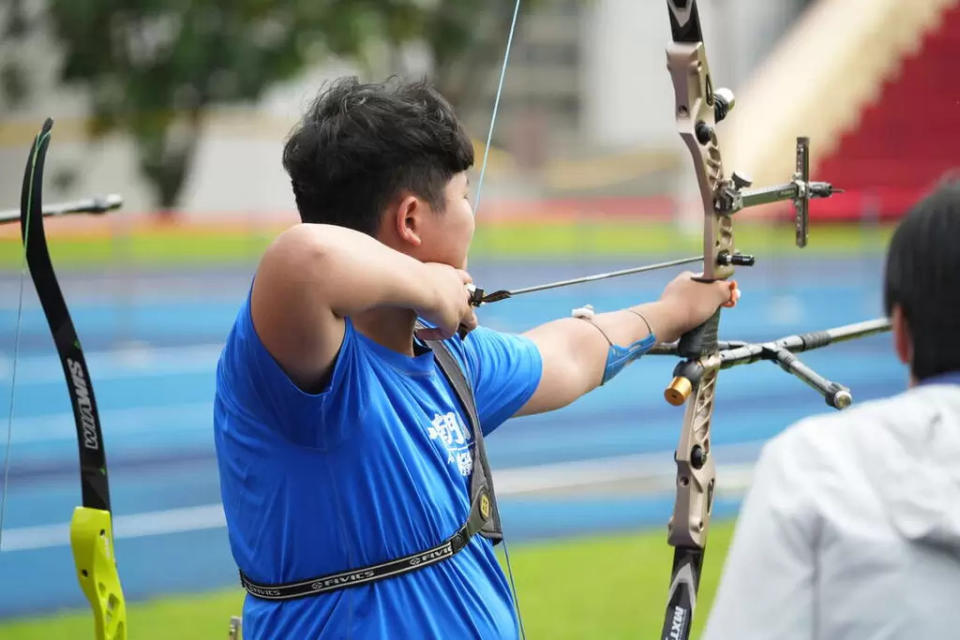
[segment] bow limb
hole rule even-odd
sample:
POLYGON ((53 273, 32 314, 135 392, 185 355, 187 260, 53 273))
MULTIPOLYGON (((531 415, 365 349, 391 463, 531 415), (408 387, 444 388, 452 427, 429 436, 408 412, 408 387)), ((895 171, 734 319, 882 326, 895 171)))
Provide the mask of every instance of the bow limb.
MULTIPOLYGON (((26 167, 21 198, 21 229, 26 261, 60 358, 75 419, 80 465, 82 505, 75 508, 70 528, 70 538, 79 583, 92 608, 97 640, 125 640, 127 636, 125 603, 117 570, 114 551, 107 468, 99 416, 87 364, 52 265, 44 232, 42 204, 42 185, 44 165, 53 123, 49 118, 34 141, 26 167)), ((22 318, 18 312, 17 336, 22 318)))

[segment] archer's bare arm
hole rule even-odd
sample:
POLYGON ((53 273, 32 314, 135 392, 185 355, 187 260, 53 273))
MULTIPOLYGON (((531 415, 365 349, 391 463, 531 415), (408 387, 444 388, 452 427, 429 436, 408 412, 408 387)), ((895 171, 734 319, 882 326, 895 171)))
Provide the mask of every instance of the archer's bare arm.
MULTIPOLYGON (((595 315, 592 322, 576 318, 565 318, 541 325, 525 333, 537 345, 543 364, 541 380, 534 394, 517 415, 523 415, 545 412, 565 406, 601 384, 610 345, 604 337, 604 332, 615 345, 627 346, 646 337, 649 332, 645 322, 635 313, 625 310, 595 315)), ((667 285, 660 300, 630 308, 647 318, 658 342, 670 342, 707 320, 718 307, 732 299, 731 282, 700 283, 691 280, 692 273, 687 272, 680 275, 667 285)))
POLYGON ((447 336, 452 335, 465 314, 472 315, 463 282, 470 280, 466 273, 446 265, 424 263, 388 247, 366 234, 334 225, 300 224, 282 233, 267 250, 258 268, 251 297, 251 313, 257 333, 268 350, 294 382, 304 390, 315 390, 328 371, 342 343, 345 317, 377 307, 409 308, 439 326, 447 336))

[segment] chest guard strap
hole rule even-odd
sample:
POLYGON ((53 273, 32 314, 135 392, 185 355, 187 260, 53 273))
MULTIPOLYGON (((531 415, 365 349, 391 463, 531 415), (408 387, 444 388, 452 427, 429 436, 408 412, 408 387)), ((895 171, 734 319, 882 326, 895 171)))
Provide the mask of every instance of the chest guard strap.
MULTIPOLYGON (((466 522, 451 536, 433 547, 382 563, 287 583, 273 584, 260 583, 250 579, 241 569, 240 574, 241 584, 251 596, 269 600, 288 600, 326 593, 341 589, 370 583, 411 572, 450 558, 464 548, 475 534, 479 534, 497 543, 502 540, 502 530, 479 420, 471 386, 458 362, 443 341, 427 341, 426 345, 433 353, 438 366, 454 391, 468 419, 474 442, 474 461, 470 484, 470 511, 466 522)), ((424 328, 418 321, 417 328, 424 328)))

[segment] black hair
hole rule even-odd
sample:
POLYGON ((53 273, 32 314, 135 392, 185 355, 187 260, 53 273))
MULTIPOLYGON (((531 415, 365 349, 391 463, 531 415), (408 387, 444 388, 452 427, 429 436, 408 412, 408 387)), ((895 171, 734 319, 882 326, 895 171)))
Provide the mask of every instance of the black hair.
POLYGON ((954 180, 943 185, 916 205, 902 220, 892 238, 887 257, 885 279, 884 303, 886 312, 890 316, 895 305, 900 306, 907 320, 912 340, 914 357, 911 368, 915 378, 921 380, 938 374, 960 369, 960 245, 960 180, 954 180))
POLYGON ((470 167, 474 160, 473 146, 449 103, 425 81, 404 82, 394 77, 383 83, 362 84, 354 77, 344 77, 324 87, 286 143, 283 152, 283 165, 289 176, 302 222, 338 224, 375 236, 383 211, 402 190, 407 190, 427 201, 436 212, 444 211, 444 187, 454 175, 470 167))

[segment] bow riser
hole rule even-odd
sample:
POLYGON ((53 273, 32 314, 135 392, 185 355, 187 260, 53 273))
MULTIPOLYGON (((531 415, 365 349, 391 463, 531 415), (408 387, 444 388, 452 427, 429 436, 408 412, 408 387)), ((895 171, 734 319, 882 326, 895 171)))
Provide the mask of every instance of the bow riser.
POLYGON ((126 613, 124 597, 114 554, 111 511, 79 506, 74 511, 70 526, 70 539, 78 582, 92 609, 95 628, 94 637, 98 640, 126 640, 126 613))
POLYGON ((671 42, 667 48, 667 65, 673 82, 676 99, 675 112, 678 131, 691 154, 694 164, 704 213, 704 265, 703 278, 711 280, 729 277, 733 272, 733 266, 720 264, 719 255, 733 255, 735 250, 731 215, 718 212, 715 206, 716 196, 722 187, 724 176, 723 164, 715 130, 716 120, 716 102, 703 43, 671 42))
MULTIPOLYGON (((719 365, 717 336, 720 318, 719 308, 706 322, 681 337, 677 353, 687 359, 678 365, 665 395, 672 404, 679 404, 688 398, 675 457, 677 468, 675 506, 668 528, 668 541, 675 549, 669 596, 662 631, 663 640, 686 640, 690 632, 713 501, 715 469, 710 448, 710 431, 719 365)), ((675 115, 678 132, 691 154, 698 183, 703 215, 703 274, 697 279, 707 282, 730 277, 734 273, 735 249, 731 209, 718 206, 724 193, 731 187, 725 182, 723 164, 716 132, 716 124, 733 104, 733 98, 715 94, 706 54, 695 0, 668 0, 672 38, 666 49, 667 65, 675 91, 675 115)))
POLYGON ((713 457, 710 453, 710 430, 720 361, 714 357, 709 359, 710 368, 704 372, 691 399, 687 403, 680 437, 676 451, 677 477, 677 491, 673 514, 668 525, 668 541, 671 546, 704 548, 708 531, 716 476, 713 457))
MULTIPOLYGON (((827 197, 837 191, 828 183, 809 182, 809 142, 805 137, 797 140, 796 171, 789 183, 749 191, 750 178, 735 171, 726 179, 716 132, 716 123, 722 121, 735 102, 732 92, 723 88, 715 91, 708 66, 696 0, 667 0, 673 40, 667 45, 667 64, 675 90, 675 114, 678 131, 690 152, 698 182, 704 217, 703 246, 703 275, 695 279, 706 282, 732 277, 735 265, 751 266, 754 257, 740 254, 735 249, 732 215, 744 207, 792 199, 796 210, 796 238, 798 246, 806 245, 809 200, 813 197, 827 197)), ((685 640, 689 635, 714 495, 715 471, 710 448, 710 424, 714 407, 717 374, 722 364, 718 340, 720 313, 719 308, 706 322, 681 337, 674 352, 685 359, 674 369, 674 377, 664 394, 669 403, 679 406, 688 400, 675 457, 677 465, 677 497, 667 539, 675 549, 671 589, 662 633, 666 640, 685 640)), ((792 354, 786 353, 783 362, 819 389, 826 389, 828 382, 797 364, 792 354)), ((842 397, 843 388, 827 388, 837 406, 849 400, 849 393, 842 397)))

